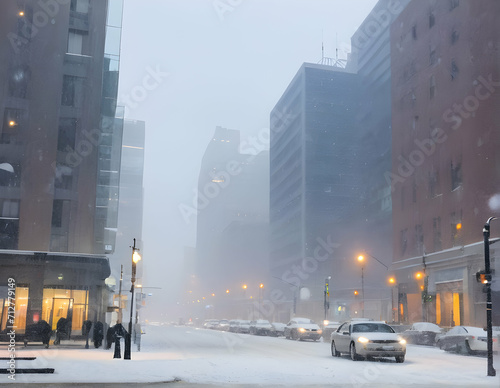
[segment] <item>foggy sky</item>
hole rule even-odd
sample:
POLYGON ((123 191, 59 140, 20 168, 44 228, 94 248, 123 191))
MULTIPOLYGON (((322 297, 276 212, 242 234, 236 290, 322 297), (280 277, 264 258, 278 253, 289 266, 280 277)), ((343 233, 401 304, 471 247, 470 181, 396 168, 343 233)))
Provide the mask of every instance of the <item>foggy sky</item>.
POLYGON ((269 126, 269 114, 303 62, 317 63, 321 58, 322 40, 326 57, 335 57, 335 47, 339 47, 339 58, 346 58, 345 49, 350 43, 350 38, 375 4, 377 0, 125 0, 123 17, 119 101, 126 106, 126 118, 146 121, 146 150, 145 154, 143 246, 144 286, 160 287, 149 300, 147 315, 153 317, 152 311, 159 306, 165 306, 165 296, 172 303, 185 246, 196 246, 196 221, 193 216, 187 224, 178 208, 181 203, 193 207, 201 159, 216 126, 240 130, 242 141, 269 126))

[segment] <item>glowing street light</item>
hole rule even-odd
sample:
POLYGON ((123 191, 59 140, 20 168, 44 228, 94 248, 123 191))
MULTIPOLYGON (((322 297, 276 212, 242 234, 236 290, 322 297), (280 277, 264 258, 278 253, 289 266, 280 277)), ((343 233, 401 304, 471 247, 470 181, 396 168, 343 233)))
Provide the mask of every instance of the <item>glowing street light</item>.
POLYGON ((130 319, 129 324, 128 331, 127 335, 125 339, 125 346, 124 359, 131 359, 131 346, 132 324, 133 317, 134 299, 134 286, 136 279, 136 267, 137 263, 142 259, 138 252, 140 250, 136 246, 136 240, 137 239, 133 238, 134 243, 132 247, 132 267, 131 290, 130 319))

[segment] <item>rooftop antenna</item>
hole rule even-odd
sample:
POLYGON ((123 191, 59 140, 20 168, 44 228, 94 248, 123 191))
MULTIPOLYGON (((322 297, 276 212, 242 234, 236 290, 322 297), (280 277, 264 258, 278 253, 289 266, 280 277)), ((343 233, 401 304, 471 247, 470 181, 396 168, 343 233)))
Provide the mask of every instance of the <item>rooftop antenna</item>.
POLYGON ((338 35, 336 32, 336 43, 335 41, 336 49, 336 59, 338 62, 338 35))
POLYGON ((328 58, 324 56, 324 50, 323 33, 323 29, 322 31, 322 45, 321 43, 322 56, 321 60, 317 63, 320 64, 345 69, 347 64, 347 61, 343 59, 339 59, 338 55, 337 34, 336 32, 336 40, 335 47, 336 57, 334 58, 328 58))
POLYGON ((321 30, 321 62, 323 62, 323 58, 325 58, 325 49, 323 45, 323 30, 321 30))

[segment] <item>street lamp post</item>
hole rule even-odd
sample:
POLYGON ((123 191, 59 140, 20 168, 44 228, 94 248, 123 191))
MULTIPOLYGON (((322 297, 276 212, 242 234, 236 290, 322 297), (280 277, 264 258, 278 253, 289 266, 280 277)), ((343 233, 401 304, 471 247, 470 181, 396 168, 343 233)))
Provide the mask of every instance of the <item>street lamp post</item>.
POLYGON ((331 276, 328 276, 325 280, 324 299, 324 308, 325 314, 324 318, 325 322, 327 320, 329 305, 329 281, 331 278, 331 276))
POLYGON ((492 327, 492 308, 491 285, 491 278, 492 280, 490 265, 490 252, 489 247, 490 243, 489 239, 490 235, 490 224, 492 220, 496 219, 496 217, 490 217, 485 224, 483 229, 484 243, 485 269, 484 273, 485 279, 484 287, 486 288, 487 299, 486 303, 487 333, 487 355, 488 359, 487 366, 487 376, 496 376, 496 371, 493 366, 493 350, 492 327))
POLYGON ((397 308, 394 305, 394 293, 396 285, 396 281, 395 277, 390 277, 388 281, 394 287, 391 287, 391 306, 392 320, 393 324, 396 320, 396 312, 397 308))
MULTIPOLYGON (((358 261, 363 264, 362 265, 361 270, 362 294, 362 317, 364 317, 364 307, 365 303, 364 286, 364 262, 365 258, 362 254, 358 256, 358 261)), ((387 265, 377 258, 369 253, 366 253, 367 255, 375 260, 382 265, 388 270, 389 269, 387 265)))
POLYGON ((358 255, 358 261, 362 263, 361 270, 361 276, 362 294, 362 316, 364 319, 365 305, 364 284, 364 256, 360 255, 359 257, 358 255))
POLYGON ((134 284, 136 280, 136 267, 137 263, 141 260, 141 258, 138 252, 139 250, 136 246, 136 240, 137 239, 133 238, 134 243, 132 247, 132 266, 131 289, 130 319, 128 329, 128 333, 125 340, 125 346, 124 359, 131 359, 131 346, 132 324, 133 318, 134 296, 134 284))
POLYGON ((259 285, 259 312, 262 316, 263 319, 262 309, 263 297, 263 291, 264 285, 265 284, 261 283, 259 285))

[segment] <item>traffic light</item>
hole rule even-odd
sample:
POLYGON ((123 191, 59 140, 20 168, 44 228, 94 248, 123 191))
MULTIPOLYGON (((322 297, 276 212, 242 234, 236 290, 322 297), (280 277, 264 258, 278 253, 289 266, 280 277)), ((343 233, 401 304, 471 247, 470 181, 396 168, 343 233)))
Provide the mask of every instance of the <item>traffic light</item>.
POLYGON ((492 278, 491 274, 486 274, 485 271, 480 271, 476 273, 476 279, 479 283, 486 284, 490 284, 492 279, 492 278))

